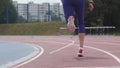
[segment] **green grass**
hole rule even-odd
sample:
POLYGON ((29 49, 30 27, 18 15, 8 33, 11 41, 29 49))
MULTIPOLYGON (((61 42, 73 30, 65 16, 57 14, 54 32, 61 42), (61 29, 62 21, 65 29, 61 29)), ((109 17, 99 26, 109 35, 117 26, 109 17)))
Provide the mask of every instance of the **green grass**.
POLYGON ((119 30, 115 32, 115 35, 120 36, 120 31, 119 30))
MULTIPOLYGON (((62 35, 71 34, 66 30, 61 30, 58 28, 62 27, 66 27, 65 22, 61 22, 55 21, 57 22, 53 21, 55 22, 41 22, 27 23, 12 24, 0 24, 0 35, 62 35)), ((120 31, 116 31, 115 30, 114 35, 120 36, 120 31)), ((110 33, 110 35, 113 35, 113 33, 110 33)))
POLYGON ((64 34, 68 34, 70 33, 66 31, 68 30, 60 30, 59 27, 65 27, 65 23, 63 22, 45 22, 41 23, 29 23, 15 24, 0 24, 0 35, 59 35, 64 34))

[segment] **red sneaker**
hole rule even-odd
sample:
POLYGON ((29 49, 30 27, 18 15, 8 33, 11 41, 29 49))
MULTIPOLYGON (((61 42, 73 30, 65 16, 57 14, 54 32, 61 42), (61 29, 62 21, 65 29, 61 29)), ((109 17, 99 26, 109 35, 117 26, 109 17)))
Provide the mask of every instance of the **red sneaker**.
POLYGON ((78 56, 79 57, 83 57, 83 49, 79 49, 78 56))

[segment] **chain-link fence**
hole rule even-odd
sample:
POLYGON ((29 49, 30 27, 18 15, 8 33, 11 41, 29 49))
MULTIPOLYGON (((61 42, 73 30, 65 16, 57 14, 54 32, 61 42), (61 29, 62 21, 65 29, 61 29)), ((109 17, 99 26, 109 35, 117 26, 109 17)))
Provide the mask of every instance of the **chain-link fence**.
POLYGON ((14 7, 15 5, 15 9, 16 11, 11 10, 11 7, 7 6, 6 6, 4 15, 3 16, 5 17, 1 17, 0 15, 0 20, 5 20, 2 22, 9 23, 11 19, 15 21, 16 21, 16 23, 31 22, 43 22, 58 21, 64 21, 65 19, 64 20, 64 15, 62 5, 61 5, 58 3, 52 4, 52 5, 49 3, 38 4, 31 2, 27 3, 29 4, 25 4, 14 2, 13 3, 14 7), (12 15, 10 11, 14 12, 14 16, 12 18, 13 13, 12 15))

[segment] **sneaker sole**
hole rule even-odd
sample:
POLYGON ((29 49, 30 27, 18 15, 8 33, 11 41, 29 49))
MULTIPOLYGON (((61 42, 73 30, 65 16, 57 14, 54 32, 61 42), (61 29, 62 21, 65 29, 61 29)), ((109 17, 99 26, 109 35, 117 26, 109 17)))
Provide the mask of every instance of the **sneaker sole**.
POLYGON ((68 20, 68 24, 67 25, 68 29, 70 32, 74 32, 76 27, 75 26, 74 21, 74 17, 70 16, 68 20))

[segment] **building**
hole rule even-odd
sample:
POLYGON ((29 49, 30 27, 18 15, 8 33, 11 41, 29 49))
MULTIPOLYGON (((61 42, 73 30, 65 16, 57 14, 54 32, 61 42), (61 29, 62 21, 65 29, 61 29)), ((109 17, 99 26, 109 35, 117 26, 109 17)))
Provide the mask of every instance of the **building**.
POLYGON ((49 4, 51 3, 34 4, 36 3, 30 2, 26 4, 17 3, 15 0, 13 3, 15 6, 18 13, 18 16, 22 17, 29 22, 34 21, 51 21, 52 20, 52 16, 54 16, 58 18, 60 20, 64 21, 64 15, 62 7, 59 3, 56 3, 52 5, 49 4))
POLYGON ((53 3, 55 4, 51 5, 51 9, 50 9, 52 13, 51 12, 51 16, 53 12, 53 16, 54 14, 59 20, 64 21, 65 20, 64 17, 63 7, 59 4, 61 3, 53 3))

